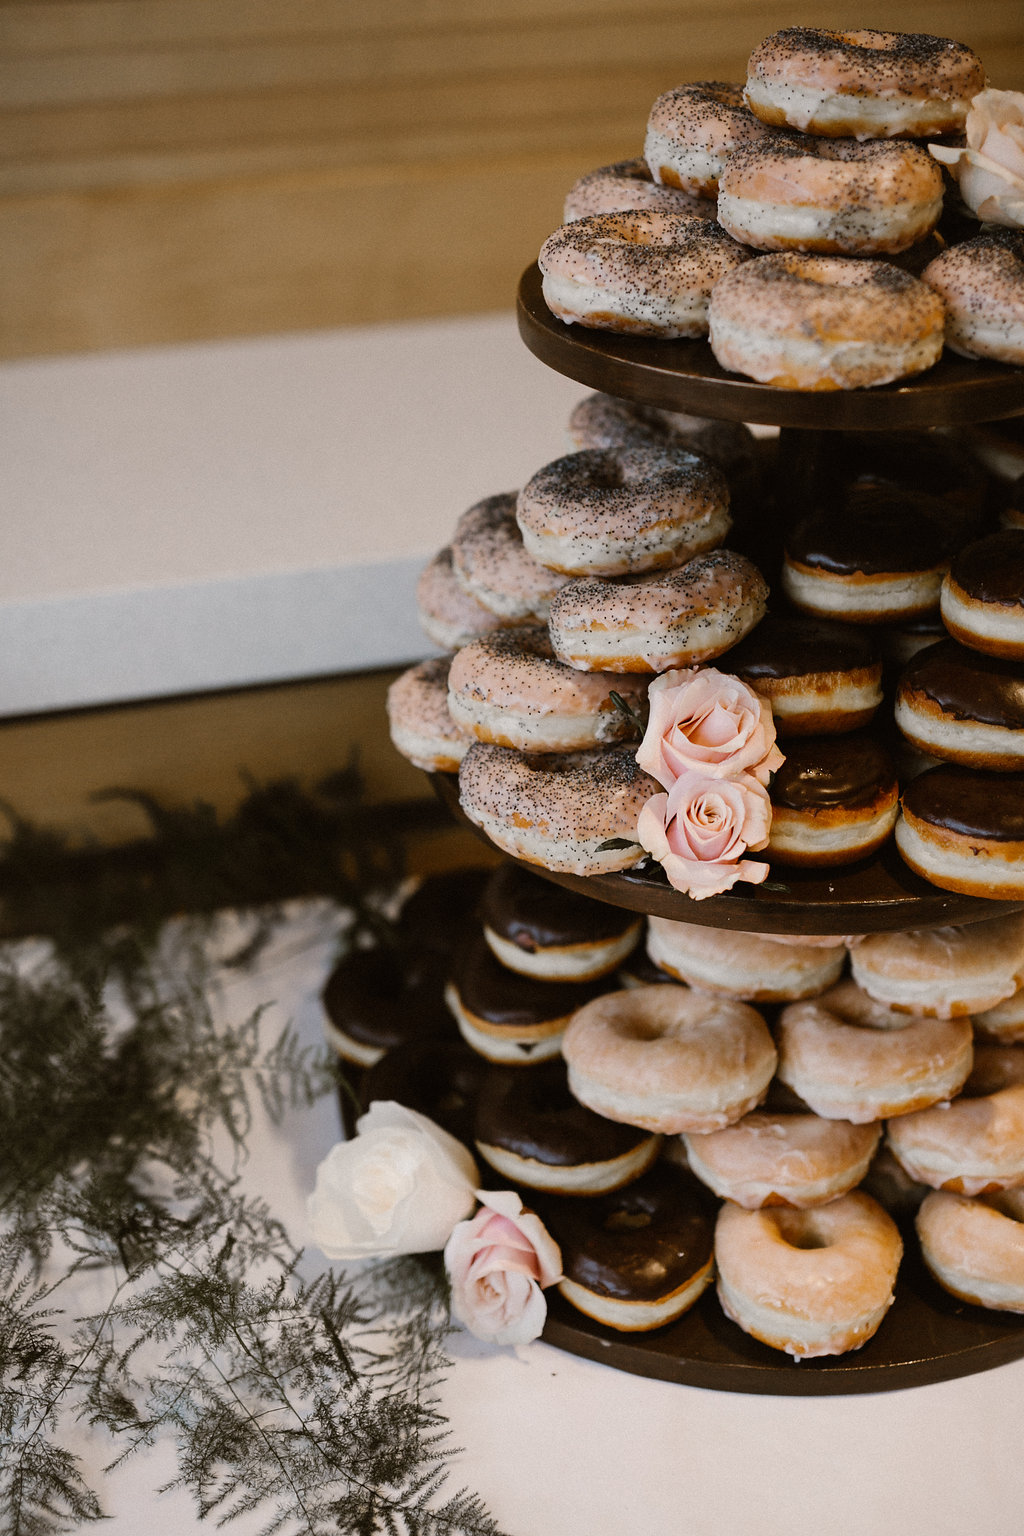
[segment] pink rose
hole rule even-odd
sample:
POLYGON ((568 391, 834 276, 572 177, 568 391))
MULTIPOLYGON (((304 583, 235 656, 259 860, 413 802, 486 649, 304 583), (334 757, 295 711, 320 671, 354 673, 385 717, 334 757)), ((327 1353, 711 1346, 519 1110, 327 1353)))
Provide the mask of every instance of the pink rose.
POLYGON ((771 804, 766 790, 749 773, 734 779, 720 779, 692 771, 681 774, 667 794, 654 795, 643 807, 637 823, 637 840, 663 867, 672 886, 697 900, 724 892, 740 880, 760 884, 768 875, 767 863, 742 859, 748 849, 757 850, 767 846, 771 822, 771 804))
POLYGON ((776 735, 771 706, 742 681, 714 669, 693 667, 664 673, 649 685, 650 714, 647 729, 636 755, 638 764, 669 790, 683 773, 695 770, 711 778, 733 777, 748 772, 764 785, 785 759, 775 744, 776 735))
POLYGON ((949 167, 957 181, 962 199, 980 220, 1015 227, 1024 227, 1024 93, 986 89, 973 98, 966 122, 967 147, 955 150, 939 145, 929 145, 930 153, 949 167))
POLYGON ((451 1314, 477 1338, 500 1345, 526 1343, 540 1336, 548 1310, 541 1290, 561 1279, 561 1252, 537 1216, 524 1210, 519 1196, 510 1191, 476 1191, 482 1206, 471 1220, 461 1222, 454 1228, 445 1250, 445 1263, 451 1284, 451 1314))

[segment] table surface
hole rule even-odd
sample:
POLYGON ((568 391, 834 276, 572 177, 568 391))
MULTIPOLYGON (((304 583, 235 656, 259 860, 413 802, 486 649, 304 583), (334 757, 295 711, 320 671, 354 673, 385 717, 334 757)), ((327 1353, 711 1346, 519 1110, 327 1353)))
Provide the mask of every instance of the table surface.
MULTIPOLYGON (((1024 1388, 1024 1360, 958 1381, 873 1396, 838 1398, 773 1398, 705 1391, 625 1375, 538 1343, 513 1349, 486 1347, 460 1332, 450 1343, 454 1366, 443 1390, 443 1405, 461 1453, 452 1467, 452 1487, 466 1485, 482 1495, 507 1536, 560 1536, 583 1530, 591 1536, 681 1536, 815 1536, 829 1528, 848 1536, 960 1536, 971 1528, 991 1536, 1019 1536, 1024 1467, 1020 1452, 1019 1408, 1024 1388)), ((269 1001, 264 1027, 270 1036, 288 1018, 305 1041, 321 1037, 319 992, 331 961, 336 920, 321 903, 300 904, 253 975, 233 977, 222 1002, 236 1018, 269 1001)), ((246 1187, 263 1195, 297 1238, 305 1237, 303 1211, 316 1166, 340 1133, 335 1104, 324 1099, 313 1110, 293 1115, 278 1129, 258 1119, 243 1177, 246 1187)), ((186 1495, 155 1492, 173 1473, 173 1456, 165 1447, 129 1463, 108 1486, 106 1536, 185 1536, 205 1530, 186 1495)), ((102 1466, 108 1448, 98 1441, 82 1441, 90 1465, 102 1466)), ((240 1536, 255 1536, 262 1523, 256 1518, 230 1526, 240 1536)))
POLYGON ((520 486, 540 465, 568 450, 566 417, 584 389, 539 364, 520 342, 512 311, 495 315, 0 364, 0 416, 4 439, 5 535, 0 577, 1 716, 406 663, 428 650, 413 609, 414 579, 474 500, 520 486))

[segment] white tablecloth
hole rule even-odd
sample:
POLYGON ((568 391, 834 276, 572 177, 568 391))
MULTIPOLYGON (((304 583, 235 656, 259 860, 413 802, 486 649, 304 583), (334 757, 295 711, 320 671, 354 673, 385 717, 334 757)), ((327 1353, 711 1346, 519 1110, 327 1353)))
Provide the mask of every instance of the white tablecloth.
MULTIPOLYGON (((443 1389, 443 1404, 461 1455, 452 1466, 451 1486, 476 1489, 508 1536, 817 1536, 826 1529, 847 1536, 1021 1536, 1024 1491, 1020 1420, 1024 1391, 1024 1361, 935 1387, 843 1398, 775 1398, 704 1391, 637 1378, 567 1355, 540 1343, 515 1349, 490 1349, 459 1333, 452 1341, 453 1370, 443 1389)), ((320 1039, 319 991, 331 960, 336 921, 328 908, 311 903, 298 907, 253 974, 228 979, 222 1004, 237 1019, 262 1003, 272 1004, 263 1022, 269 1036, 288 1018, 310 1042, 320 1039)), ((264 1195, 298 1241, 304 1239, 304 1203, 317 1164, 340 1133, 336 1104, 327 1099, 276 1128, 261 1118, 254 1129, 244 1183, 264 1195)), ((126 1465, 106 1486, 107 1536, 184 1536, 204 1529, 187 1494, 154 1491, 174 1475, 173 1453, 165 1446, 126 1465)), ((82 1438, 87 1460, 98 1467, 110 1456, 109 1443, 82 1438)), ((263 1522, 256 1516, 228 1527, 240 1536, 255 1536, 263 1522)))

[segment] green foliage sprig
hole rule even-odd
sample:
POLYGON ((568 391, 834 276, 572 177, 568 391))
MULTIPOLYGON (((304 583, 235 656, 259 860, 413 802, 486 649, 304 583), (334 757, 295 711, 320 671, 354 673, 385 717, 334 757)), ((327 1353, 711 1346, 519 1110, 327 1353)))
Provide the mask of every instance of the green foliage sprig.
MULTIPOLYGON (((291 786, 260 792, 224 826, 206 808, 170 813, 148 803, 163 858, 117 870, 112 891, 101 859, 92 870, 105 895, 72 886, 65 849, 16 820, 3 885, 6 896, 31 887, 32 857, 67 903, 50 907, 52 942, 0 955, 0 1523, 4 1536, 58 1536, 103 1518, 102 1502, 72 1450, 72 1428, 83 1421, 110 1438, 109 1468, 168 1435, 177 1445, 177 1474, 168 1486, 190 1491, 200 1516, 221 1524, 256 1510, 266 1536, 456 1536, 498 1536, 498 1528, 475 1494, 446 1491, 453 1451, 437 1397, 449 1324, 443 1278, 437 1268, 410 1258, 347 1276, 311 1270, 271 1211, 241 1190, 238 1173, 257 1098, 272 1117, 309 1103, 334 1084, 333 1070, 286 1029, 268 1045, 259 1013, 226 1024, 212 1017, 204 924, 179 921, 169 944, 163 918, 192 906, 186 877, 193 864, 205 905, 229 900, 231 863, 249 892, 277 839, 295 860, 294 826, 305 825, 313 888, 352 901, 357 925, 378 922, 370 890, 399 871, 399 849, 380 845, 355 813, 358 787, 352 782, 326 836, 324 809, 291 786), (83 1316, 75 1285, 105 1297, 101 1308, 83 1316), (330 851, 347 816, 345 857, 330 851)), ((274 882, 302 888, 298 862, 274 870, 274 882)), ((236 963, 250 961, 271 930, 265 921, 236 963)))

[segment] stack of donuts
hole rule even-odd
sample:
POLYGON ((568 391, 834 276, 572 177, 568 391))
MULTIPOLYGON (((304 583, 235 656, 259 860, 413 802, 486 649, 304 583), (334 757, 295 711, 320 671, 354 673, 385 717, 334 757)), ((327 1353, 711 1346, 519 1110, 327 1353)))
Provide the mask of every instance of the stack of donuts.
POLYGON ((645 855, 635 839, 639 812, 659 787, 635 762, 636 725, 652 675, 720 658, 760 621, 767 607, 768 585, 751 557, 722 545, 732 525, 733 487, 749 488, 755 444, 748 428, 662 413, 631 414, 623 404, 598 395, 574 411, 570 430, 577 450, 542 467, 519 492, 490 496, 462 514, 449 544, 426 568, 417 587, 420 618, 427 635, 448 653, 407 670, 391 687, 387 701, 392 738, 399 751, 427 771, 458 771, 462 808, 501 850, 553 870, 587 875, 630 867, 645 855))
MULTIPOLYGON (((679 1318, 714 1283, 725 1314, 755 1338, 800 1359, 845 1353, 872 1338, 892 1302, 905 1239, 915 1241, 942 1286, 981 1306, 1024 1312, 1024 914, 905 934, 792 938, 725 931, 651 918, 644 952, 639 918, 545 881, 518 863, 504 863, 490 873, 431 878, 398 917, 407 945, 438 899, 459 915, 444 938, 448 1026, 416 1009, 407 985, 408 1026, 362 1073, 358 1100, 395 1099, 426 1114, 474 1147, 494 1187, 514 1186, 540 1214, 564 1253, 562 1293, 573 1306, 616 1331, 648 1331, 679 1318)), ((332 1041, 350 968, 342 961, 323 992, 332 1041)))
POLYGON ((692 82, 667 91, 651 107, 642 157, 589 172, 567 193, 563 226, 546 240, 539 257, 545 299, 553 313, 569 323, 660 338, 708 338, 721 367, 779 387, 804 390, 865 388, 920 373, 936 362, 945 344, 967 356, 1024 363, 1024 232, 991 225, 949 250, 938 228, 945 208, 940 159, 958 158, 943 146, 961 132, 987 81, 981 60, 962 43, 925 34, 790 27, 768 37, 750 56, 746 83, 692 82))

